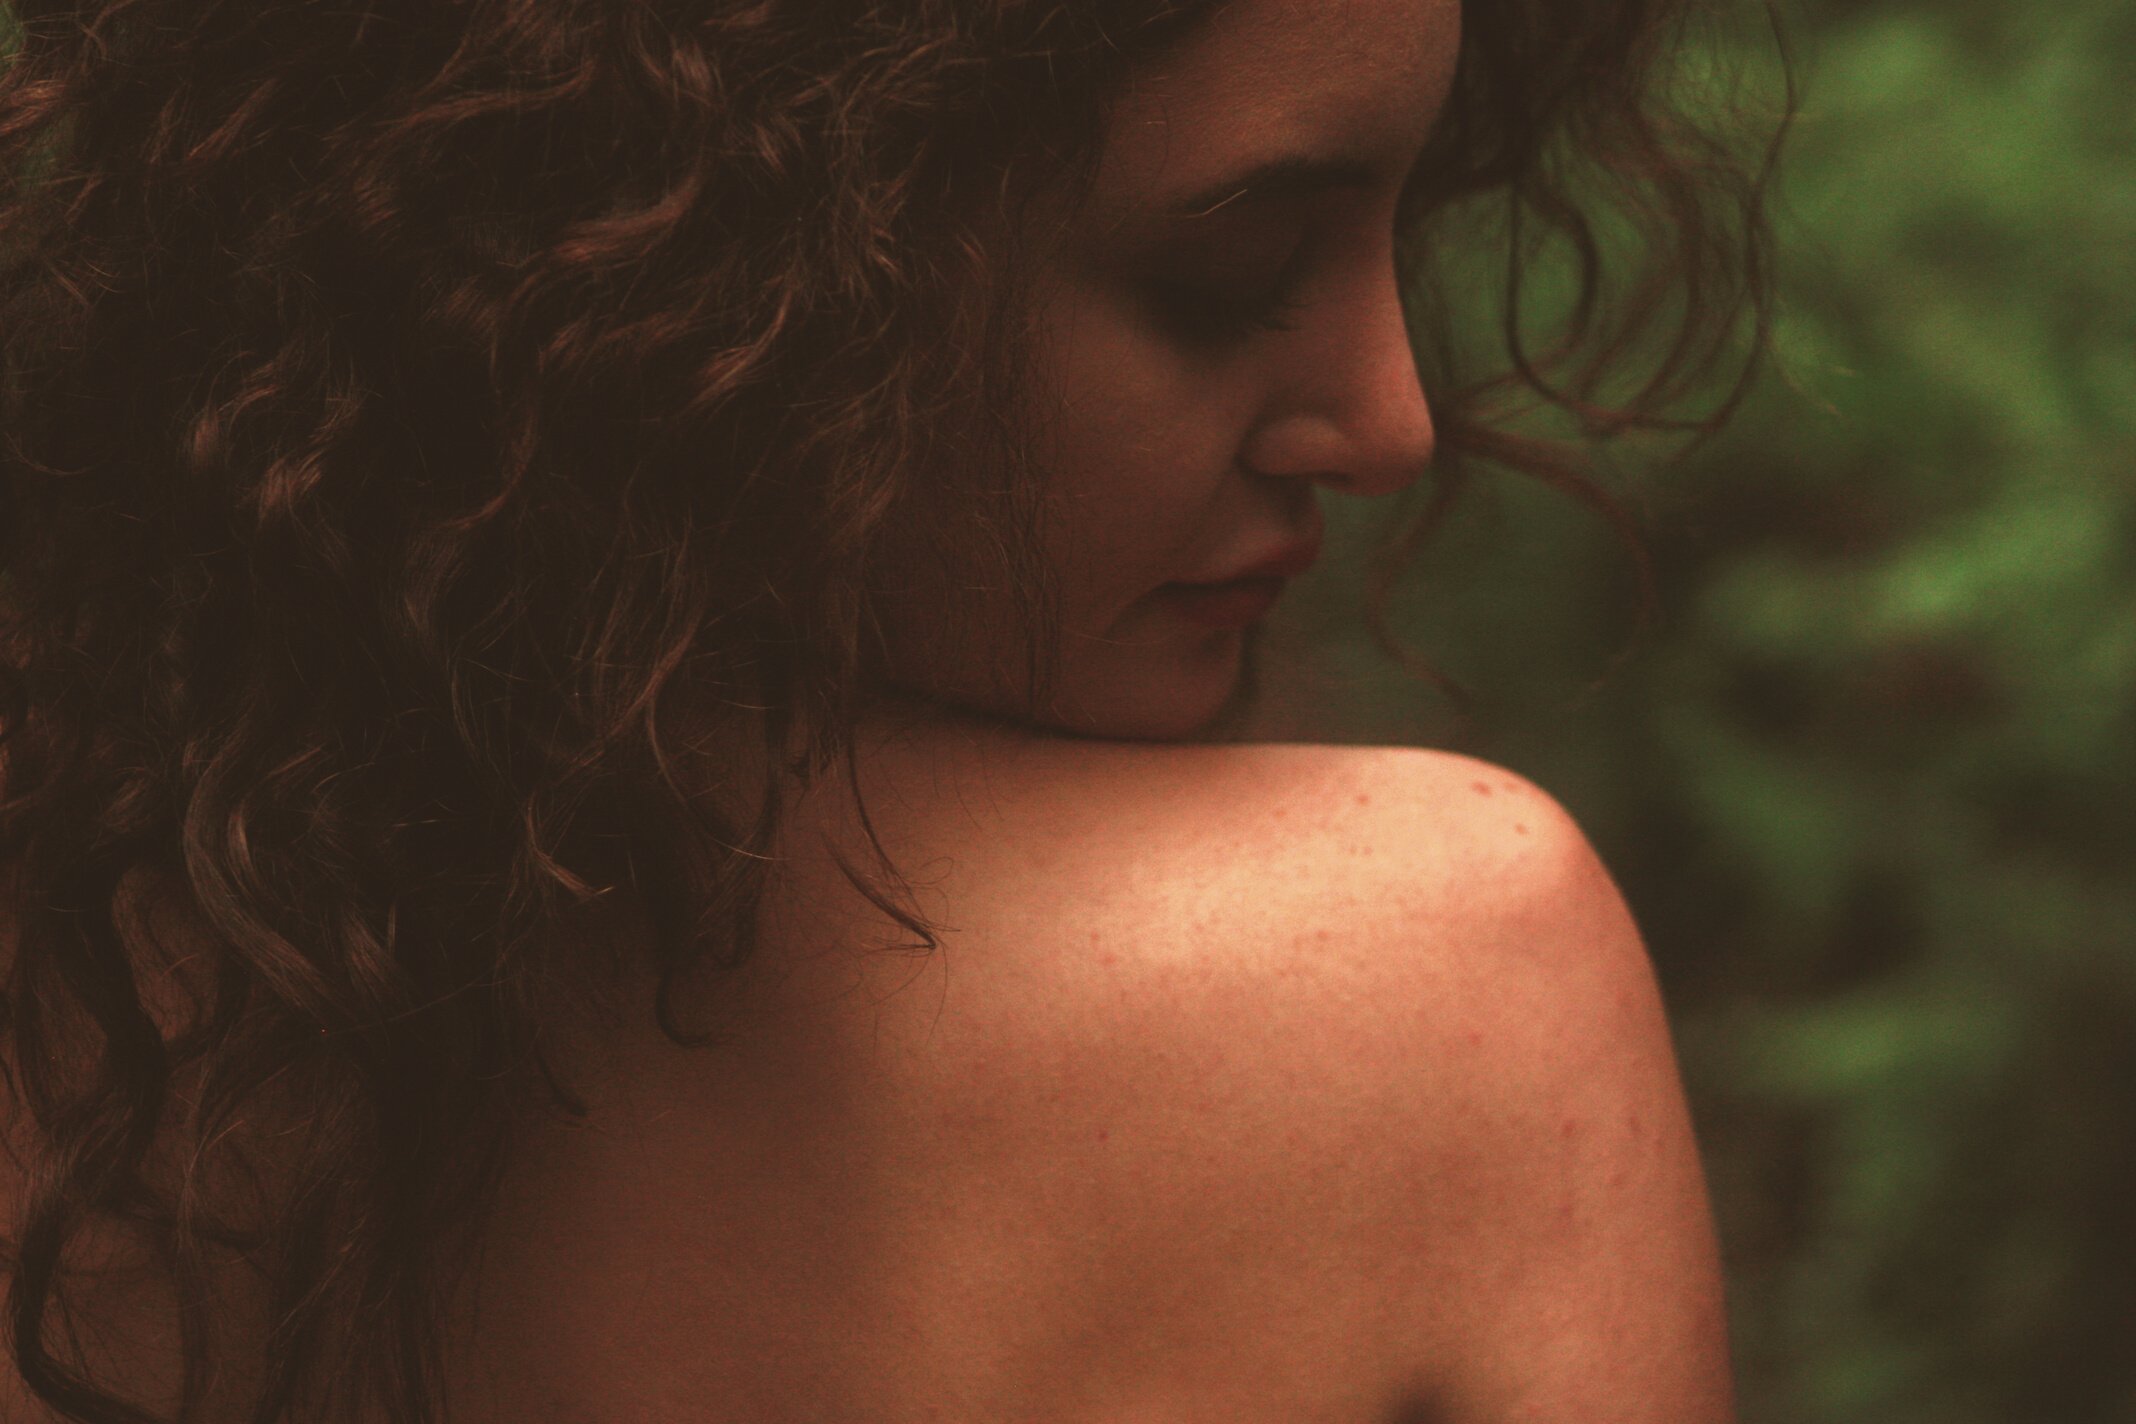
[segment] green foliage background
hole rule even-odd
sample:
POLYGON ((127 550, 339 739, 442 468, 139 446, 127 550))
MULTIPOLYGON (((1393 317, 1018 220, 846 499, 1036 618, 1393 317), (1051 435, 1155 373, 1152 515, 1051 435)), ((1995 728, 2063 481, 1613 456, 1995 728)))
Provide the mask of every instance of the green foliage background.
POLYGON ((1311 736, 1456 744, 1522 770, 1570 805, 1612 866, 1646 929, 1676 1022, 1728 1259, 1745 1420, 1829 1424, 2086 1424, 2136 1419, 2136 6, 2109 0, 2032 7, 1991 0, 1830 0, 1792 13, 1803 104, 1778 193, 1784 299, 1776 367, 1726 437, 1636 487, 1662 599, 1658 618, 1635 630, 1633 561, 1597 520, 1507 477, 1470 502, 1428 559, 1396 626, 1476 696, 1466 732, 1355 633, 1339 575, 1299 591, 1304 690, 1272 695, 1269 726, 1311 736))

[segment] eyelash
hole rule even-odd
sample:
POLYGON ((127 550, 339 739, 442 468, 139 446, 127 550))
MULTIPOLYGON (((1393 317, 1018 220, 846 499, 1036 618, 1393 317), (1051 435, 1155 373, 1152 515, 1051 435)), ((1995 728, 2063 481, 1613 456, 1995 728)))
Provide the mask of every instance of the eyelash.
POLYGON ((1192 337, 1215 342, 1238 342, 1264 332, 1296 330, 1295 316, 1304 306, 1297 293, 1302 274, 1301 254, 1295 254, 1268 290, 1243 297, 1184 284, 1168 284, 1161 290, 1166 306, 1180 328, 1192 337))

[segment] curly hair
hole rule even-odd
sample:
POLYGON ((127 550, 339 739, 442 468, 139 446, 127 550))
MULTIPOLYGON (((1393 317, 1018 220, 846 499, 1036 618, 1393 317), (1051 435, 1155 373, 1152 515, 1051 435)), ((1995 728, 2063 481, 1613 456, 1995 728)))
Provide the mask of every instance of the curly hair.
MULTIPOLYGON (((543 1007, 570 915, 610 896, 643 910, 661 978, 653 1013, 677 1042, 700 1040, 674 1010, 680 977, 747 961, 788 777, 855 776, 851 727, 874 687, 866 565, 889 511, 914 498, 955 510, 1032 627, 1031 689, 1050 677, 1054 595, 1035 549, 1037 475, 1016 453, 1020 274, 1000 221, 1045 181, 1088 170, 1108 98, 1129 67, 1184 35, 1218 0, 546 0, 247 5, 218 0, 6 0, 0 112, 0 866, 4 879, 3 1121, 19 1179, 7 1250, 13 1367, 59 1417, 108 1424, 157 1418, 100 1378, 71 1332, 68 1277, 114 1239, 149 1263, 181 1348, 180 1418, 200 1417, 231 1343, 206 1290, 233 1267, 261 1283, 249 1418, 438 1418, 443 1299, 500 1169, 514 1084, 537 1070, 566 1111, 576 1103, 542 1057, 543 1007), (771 769, 737 816, 690 787, 680 708, 755 711, 771 769)), ((1766 312, 1762 167, 1682 111, 1664 79, 1690 0, 1495 0, 1472 4, 1448 114, 1404 197, 1407 227, 1494 195, 1512 217, 1501 375, 1453 387, 1451 348, 1424 335, 1443 438, 1435 495, 1387 547, 1398 563, 1445 511, 1466 455, 1542 475, 1622 517, 1567 452, 1493 421, 1509 391, 1572 410, 1592 433, 1664 428, 1766 312), (1562 342, 1538 354, 1523 344, 1524 223, 1569 243, 1578 283, 1562 342), (1602 213, 1630 219, 1639 260, 1620 273, 1602 213), (1632 351, 1660 352, 1626 398, 1607 395, 1632 351)), ((870 828, 878 865, 847 876, 929 949, 937 942, 870 828)))

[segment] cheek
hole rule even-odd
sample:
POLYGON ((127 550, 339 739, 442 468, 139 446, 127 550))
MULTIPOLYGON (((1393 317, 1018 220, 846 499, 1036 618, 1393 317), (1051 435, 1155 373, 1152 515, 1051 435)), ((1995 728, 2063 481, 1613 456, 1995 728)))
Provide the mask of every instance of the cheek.
POLYGON ((1246 383, 1186 359, 1161 337, 1140 327, 1129 315, 1088 300, 1060 313, 1048 333, 1047 366, 1059 406, 1043 447, 1057 521, 1056 551, 1068 586, 1098 599, 1132 600, 1162 583, 1186 577, 1211 536, 1208 517, 1236 466, 1236 453, 1244 434, 1246 383))

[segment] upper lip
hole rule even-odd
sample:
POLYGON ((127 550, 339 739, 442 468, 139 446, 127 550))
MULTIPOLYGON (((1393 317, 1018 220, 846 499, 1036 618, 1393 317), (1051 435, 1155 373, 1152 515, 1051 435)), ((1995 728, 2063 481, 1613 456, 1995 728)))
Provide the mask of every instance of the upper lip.
POLYGON ((1317 528, 1304 535, 1293 538, 1254 558, 1220 578, 1201 582, 1220 585, 1249 580, 1273 578, 1288 578, 1305 573, 1319 559, 1323 540, 1322 532, 1317 528))

